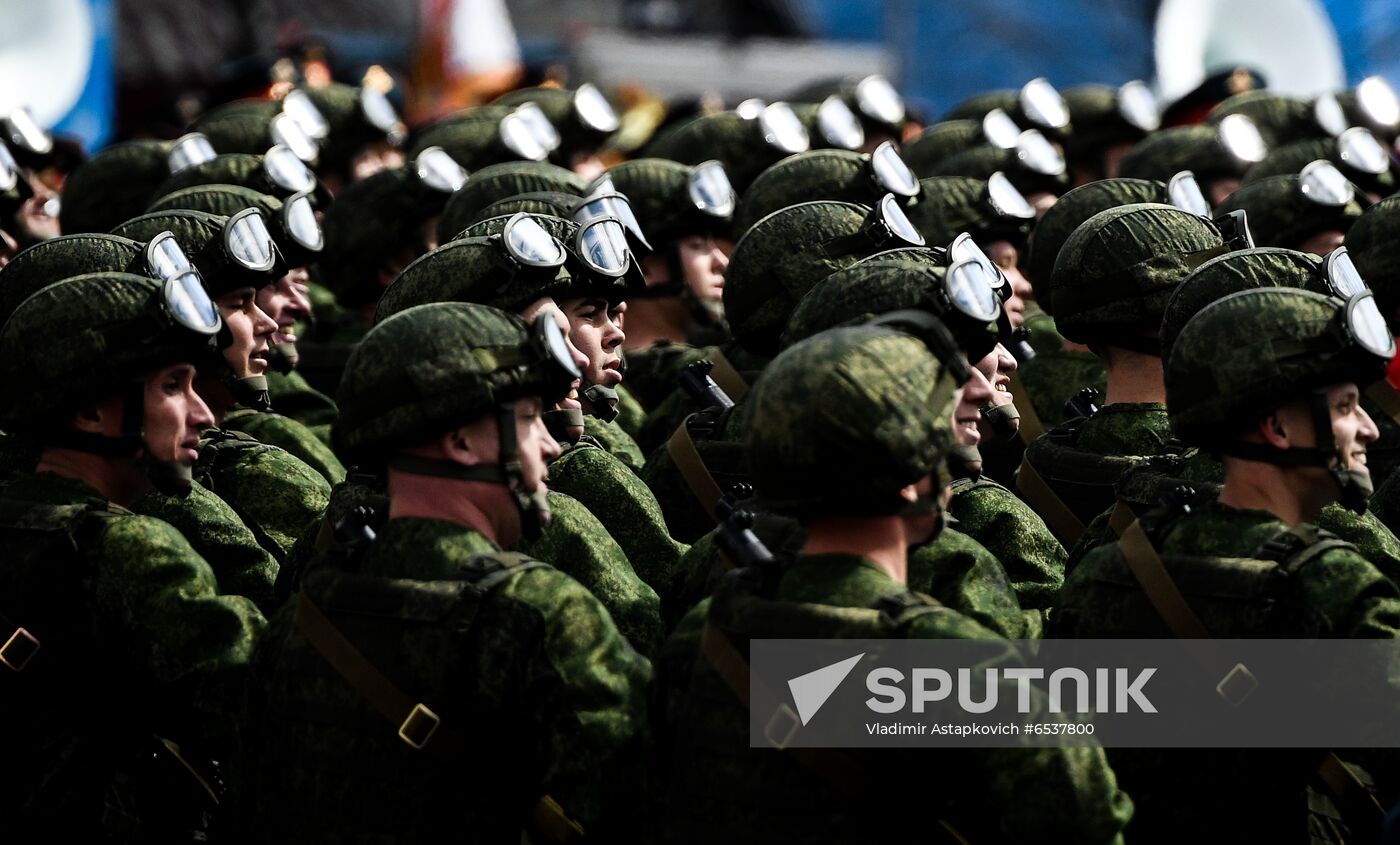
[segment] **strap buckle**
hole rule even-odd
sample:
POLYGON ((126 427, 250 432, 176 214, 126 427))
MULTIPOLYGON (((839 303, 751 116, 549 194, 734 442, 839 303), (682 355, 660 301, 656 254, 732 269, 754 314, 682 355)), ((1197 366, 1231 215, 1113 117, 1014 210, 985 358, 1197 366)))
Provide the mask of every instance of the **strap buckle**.
POLYGON ((788 704, 782 703, 774 711, 764 729, 764 735, 769 744, 780 750, 785 749, 792 740, 801 725, 800 719, 788 704), (774 739, 775 727, 783 731, 780 739, 774 739), (787 723, 785 730, 781 723, 786 719, 787 723))
POLYGON ((422 750, 431 739, 440 726, 442 720, 429 708, 419 701, 405 718, 398 729, 398 736, 407 744, 416 750, 422 750))
POLYGON ((40 648, 40 641, 23 627, 18 627, 0 649, 0 662, 15 672, 22 671, 40 648))

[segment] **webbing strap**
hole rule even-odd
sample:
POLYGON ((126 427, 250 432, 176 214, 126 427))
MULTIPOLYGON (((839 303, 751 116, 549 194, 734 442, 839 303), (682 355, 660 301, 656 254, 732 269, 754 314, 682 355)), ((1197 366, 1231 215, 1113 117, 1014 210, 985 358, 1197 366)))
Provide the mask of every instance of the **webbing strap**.
POLYGON ((1019 371, 1013 371, 1010 375, 1009 388, 1015 407, 1020 413, 1020 422, 1018 433, 1024 444, 1028 445, 1045 432, 1045 426, 1039 417, 1034 405, 1020 378, 1019 371))
POLYGON ((710 518, 718 523, 716 507, 724 494, 706 466, 696 447, 686 422, 682 422, 667 443, 667 450, 690 490, 710 518))
MULTIPOLYGON (((391 723, 398 725, 398 737, 415 750, 428 750, 441 760, 459 764, 464 762, 465 742, 450 726, 444 726, 438 716, 422 702, 416 702, 379 671, 330 620, 303 590, 299 595, 295 618, 297 628, 342 677, 391 723)), ((543 795, 530 810, 531 829, 554 842, 566 842, 583 837, 583 826, 569 817, 551 796, 543 795)))
POLYGON ((709 359, 714 365, 709 375, 723 391, 736 403, 749 391, 749 385, 720 349, 716 349, 709 359))
POLYGON ((1016 487, 1029 501, 1066 548, 1072 547, 1084 533, 1086 527, 1052 490, 1032 464, 1028 452, 1023 458, 1016 475, 1016 487))
POLYGON ((1115 535, 1121 538, 1127 529, 1137 518, 1131 507, 1121 500, 1116 500, 1110 515, 1109 524, 1115 535))
POLYGON ((1366 396, 1376 403, 1393 421, 1400 422, 1400 393, 1383 378, 1369 386, 1365 392, 1366 396))

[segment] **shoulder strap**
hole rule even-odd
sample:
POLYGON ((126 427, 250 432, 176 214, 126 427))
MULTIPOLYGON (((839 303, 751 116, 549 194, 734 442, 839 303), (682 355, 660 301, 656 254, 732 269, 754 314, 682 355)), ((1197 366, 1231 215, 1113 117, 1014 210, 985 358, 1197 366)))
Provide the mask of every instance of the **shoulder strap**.
POLYGON ((721 350, 717 347, 709 358, 713 364, 710 376, 736 404, 749 390, 749 386, 746 381, 721 350))
POLYGON ((667 443, 667 450, 681 475, 699 503, 711 519, 717 522, 716 506, 722 497, 723 493, 697 450, 687 424, 689 417, 686 422, 682 422, 667 443))
POLYGON ((1037 412, 1033 403, 1022 381, 1018 370, 1011 373, 1008 387, 1012 395, 1014 405, 1021 414, 1018 435, 1025 445, 1029 444, 1045 432, 1045 427, 1037 412))
POLYGON ((1210 639, 1211 635, 1205 625, 1191 609, 1165 567, 1158 553, 1144 532, 1140 521, 1134 520, 1122 533, 1119 545, 1127 564, 1153 606, 1176 637, 1191 639, 1210 639))
POLYGON ((1084 533, 1085 526, 1054 492, 1033 465, 1027 452, 1023 458, 1016 475, 1017 488, 1043 518, 1047 525, 1066 548, 1072 547, 1084 533))
POLYGON ((1137 516, 1126 502, 1120 499, 1115 502, 1110 514, 1109 525, 1115 535, 1121 538, 1126 530, 1136 521, 1137 516))

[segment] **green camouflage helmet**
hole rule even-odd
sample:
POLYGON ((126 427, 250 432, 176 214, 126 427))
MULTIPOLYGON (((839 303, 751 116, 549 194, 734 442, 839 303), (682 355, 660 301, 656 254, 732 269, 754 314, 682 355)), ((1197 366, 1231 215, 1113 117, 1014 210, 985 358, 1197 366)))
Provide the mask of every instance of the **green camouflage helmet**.
POLYGON ((706 115, 665 131, 645 149, 646 157, 669 159, 694 166, 709 160, 719 160, 735 190, 741 195, 763 170, 786 156, 806 151, 811 143, 801 122, 785 103, 772 103, 756 117, 746 119, 733 110, 706 115))
POLYGON ((819 102, 792 102, 791 106, 808 133, 811 149, 828 149, 859 150, 866 140, 866 135, 860 119, 840 97, 834 94, 819 102))
POLYGON ((1175 340, 1187 322, 1207 305, 1233 293, 1259 288, 1285 286, 1300 287, 1321 291, 1320 284, 1323 261, 1315 256, 1293 250, 1274 247, 1262 247, 1231 252, 1211 259, 1189 274, 1172 293, 1165 308, 1159 337, 1164 360, 1170 357, 1175 340))
POLYGON ((1081 343, 1105 342, 1150 352, 1155 342, 1142 336, 1159 328, 1167 299, 1188 273, 1209 258, 1227 249, 1218 228, 1207 219, 1174 207, 1157 203, 1136 203, 1099 212, 1073 231, 1058 255, 1050 284, 1057 329, 1069 340, 1081 343))
POLYGON ((502 133, 502 120, 512 114, 514 108, 497 105, 472 107, 448 116, 424 129, 416 136, 411 148, 410 159, 432 146, 440 147, 456 161, 471 172, 494 164, 526 160, 545 161, 549 152, 542 147, 512 147, 507 144, 502 133))
POLYGON ((376 89, 358 87, 336 82, 321 86, 309 86, 301 89, 327 122, 327 136, 320 141, 320 164, 323 168, 335 170, 347 169, 356 152, 375 143, 388 143, 397 147, 404 140, 405 128, 385 96, 376 89), (372 99, 372 104, 365 102, 372 99))
POLYGON ((1008 207, 1005 214, 989 194, 988 180, 957 176, 941 176, 921 179, 922 197, 904 210, 929 245, 946 246, 960 233, 967 232, 980 244, 986 245, 998 240, 1007 240, 1019 249, 1024 247, 1035 212, 1009 181, 1001 182, 999 195, 1008 207))
POLYGON ((1076 163, 1083 163, 1098 171, 1103 167, 1102 154, 1111 146, 1137 143, 1157 128, 1158 118, 1155 101, 1146 87, 1139 82, 1119 88, 1100 84, 1088 84, 1069 87, 1061 92, 1069 112, 1073 132, 1063 140, 1067 158, 1076 163))
MULTIPOLYGON (((581 198, 573 194, 550 191, 534 191, 519 194, 496 201, 478 211, 466 228, 470 228, 483 221, 498 217, 509 217, 521 212, 537 216, 553 217, 568 219, 581 198)), ((452 237, 462 237, 463 233, 459 232, 452 237)))
POLYGON ((156 188, 170 176, 167 158, 171 144, 165 141, 139 140, 121 143, 107 148, 79 166, 65 181, 60 214, 60 228, 65 233, 105 232, 145 210, 156 188))
POLYGON ((1237 436, 1244 427, 1289 401, 1308 396, 1313 389, 1351 381, 1363 387, 1383 376, 1386 359, 1353 342, 1345 315, 1351 312, 1341 301, 1315 292, 1285 287, 1239 291, 1207 305, 1184 325, 1174 343, 1164 371, 1171 427, 1178 438, 1193 445, 1216 447, 1237 436))
MULTIPOLYGON (((627 298, 629 294, 641 289, 646 284, 635 259, 630 261, 627 273, 621 276, 606 274, 588 266, 580 256, 578 240, 580 226, 567 218, 545 215, 534 216, 534 220, 565 247, 567 254, 564 266, 569 276, 569 289, 550 294, 557 299, 573 296, 601 296, 614 304, 627 298)), ((510 214, 487 219, 473 224, 460 235, 463 239, 501 236, 516 214, 510 214)), ((537 296, 522 303, 521 308, 535 300, 537 296)), ((499 305, 506 310, 518 310, 499 305)))
POLYGON ((290 267, 300 267, 315 261, 323 245, 320 227, 316 222, 309 195, 294 196, 287 204, 274 196, 236 185, 212 184, 183 189, 155 200, 148 211, 155 212, 181 209, 199 211, 221 216, 230 217, 247 208, 256 208, 261 211, 274 242, 290 267), (299 210, 304 216, 298 225, 289 218, 289 214, 299 210), (305 207, 289 208, 289 203, 308 203, 305 207), (304 231, 302 236, 295 235, 296 231, 304 231))
POLYGON ((347 186, 339 193, 324 218, 325 246, 319 264, 323 284, 334 293, 339 303, 350 308, 358 308, 374 302, 382 292, 378 274, 385 264, 406 248, 422 253, 427 242, 426 225, 441 212, 450 195, 423 186, 411 164, 402 168, 382 171, 347 186))
POLYGON ((350 355, 336 397, 339 416, 333 427, 335 442, 353 455, 382 458, 399 447, 406 446, 495 412, 500 403, 527 395, 536 375, 521 367, 529 363, 523 352, 530 338, 525 323, 516 315, 476 303, 438 302, 412 307, 374 325, 350 355))
POLYGON ((606 173, 617 190, 627 196, 635 214, 656 250, 691 234, 711 234, 730 238, 732 217, 735 209, 735 198, 731 188, 726 202, 724 195, 723 165, 712 161, 704 163, 709 167, 699 167, 659 158, 642 158, 620 163, 609 168, 606 173), (704 179, 706 174, 711 174, 713 183, 719 186, 717 203, 697 202, 691 191, 692 179, 704 179))
POLYGON ((498 97, 492 104, 514 107, 526 103, 535 103, 562 137, 559 152, 566 156, 573 153, 589 153, 601 147, 620 126, 620 121, 614 109, 596 86, 586 83, 576 90, 548 87, 533 87, 513 90, 498 97))
MULTIPOLYGON (((199 272, 211 297, 215 298, 244 287, 260 288, 274 283, 286 273, 286 265, 274 246, 272 264, 265 270, 250 269, 235 262, 229 255, 227 243, 234 218, 198 211, 177 209, 147 213, 126 221, 115 228, 113 234, 147 243, 162 233, 169 232, 199 272)), ((276 224, 263 218, 269 234, 276 224)))
POLYGON ((1247 127, 1252 127, 1252 122, 1240 115, 1232 116, 1230 124, 1179 126, 1161 130, 1148 136, 1125 155, 1119 166, 1119 176, 1168 182, 1174 175, 1184 170, 1191 170, 1201 182, 1224 178, 1242 178, 1248 167, 1265 156, 1267 151, 1257 130, 1251 136, 1247 127), (1229 138, 1235 146, 1227 146, 1224 137, 1229 138))
POLYGON ((920 194, 920 184, 891 146, 882 145, 879 152, 881 168, 874 167, 872 156, 846 150, 828 149, 810 151, 790 156, 772 165, 757 177, 745 192, 734 213, 733 224, 736 232, 745 232, 760 219, 775 211, 802 202, 816 200, 832 200, 872 206, 887 193, 895 193, 900 202, 907 202, 920 194))
POLYGON ((190 123, 188 130, 205 135, 218 153, 238 153, 261 154, 275 143, 272 132, 272 120, 283 110, 280 102, 270 100, 246 99, 218 105, 202 113, 190 123))
POLYGON ((189 166, 171 175, 156 188, 151 197, 163 197, 180 190, 201 185, 219 184, 238 185, 285 200, 295 193, 310 191, 318 207, 328 207, 331 200, 330 194, 305 164, 284 148, 272 154, 274 165, 269 165, 270 148, 258 154, 244 153, 221 154, 210 160, 189 166))
POLYGON ((1250 231, 1257 245, 1297 249, 1311 236, 1328 231, 1346 232, 1361 215, 1362 209, 1354 188, 1330 162, 1320 161, 1315 165, 1309 164, 1302 174, 1276 176, 1256 181, 1235 191, 1218 206, 1217 211, 1222 214, 1237 210, 1246 211, 1250 231))
POLYGON ((143 244, 130 239, 108 234, 78 234, 63 236, 38 243, 17 254, 0 272, 0 326, 26 298, 56 282, 79 275, 104 272, 129 272, 139 275, 146 275, 143 244))
POLYGON ((1052 314, 1051 281, 1056 259, 1073 231, 1095 214, 1113 208, 1134 203, 1166 201, 1166 184, 1157 181, 1121 178, 1113 178, 1085 184, 1066 192, 1038 221, 1030 237, 1025 269, 1034 289, 1036 301, 1044 312, 1052 314))
POLYGON ((864 326, 831 329, 784 350, 761 374, 748 397, 750 414, 743 440, 758 500, 775 512, 807 517, 830 513, 855 514, 888 514, 904 512, 908 505, 897 492, 936 471, 952 442, 951 413, 958 386, 952 374, 919 339, 888 328, 864 326))
MULTIPOLYGON (((1384 316, 1393 327, 1400 327, 1400 251, 1395 246, 1400 243, 1400 197, 1387 197, 1366 210, 1346 234, 1346 247, 1357 268, 1373 291, 1384 316)), ((5 276, 0 273, 0 285, 5 276)))
MULTIPOLYGON (((447 301, 480 303, 511 312, 518 312, 543 297, 562 297, 570 288, 573 280, 566 261, 554 266, 530 267, 519 262, 509 254, 499 233, 503 227, 492 220, 478 225, 480 231, 487 232, 495 224, 497 233, 456 239, 425 254, 409 265, 385 290, 376 307, 375 323, 382 322, 393 315, 421 304, 447 301)), ((549 232, 569 233, 578 229, 574 223, 556 218, 529 218, 549 232)))
POLYGON ((971 119, 979 121, 996 108, 1004 111, 1019 127, 1036 129, 1057 140, 1062 140, 1073 133, 1068 106, 1064 99, 1047 80, 1042 77, 1030 81, 1018 90, 1000 90, 981 93, 970 98, 957 105, 944 116, 945 120, 971 119))
POLYGON ((930 176, 960 176, 986 180, 994 173, 1002 171, 1022 195, 1044 192, 1058 195, 1070 189, 1071 181, 1064 160, 1054 151, 1042 166, 1050 173, 1037 169, 1026 164, 1018 149, 1003 149, 984 143, 947 157, 931 170, 930 176))
POLYGON ((211 360, 218 315, 206 298, 197 318, 210 330, 206 333, 187 329, 171 318, 160 281, 118 271, 82 274, 47 286, 21 302, 0 330, 0 351, 6 395, 2 426, 7 430, 42 433, 85 404, 128 389, 134 379, 143 379, 151 369, 184 360, 199 365, 211 360))
POLYGON ((727 269, 723 295, 725 312, 735 339, 751 354, 770 357, 778 350, 781 333, 798 302, 819 280, 881 249, 877 247, 831 254, 822 245, 861 233, 869 211, 862 206, 832 201, 799 203, 771 214, 757 222, 736 244, 727 269))
POLYGON ((1341 140, 1329 138, 1305 140, 1272 149, 1266 157, 1248 170, 1242 182, 1244 186, 1275 176, 1299 174, 1305 166, 1316 160, 1329 160, 1348 179, 1364 191, 1381 196, 1387 196, 1397 190, 1395 170, 1384 147, 1364 130, 1348 130, 1346 145, 1359 148, 1343 150, 1341 140))
MULTIPOLYGON (((979 361, 993 350, 999 339, 997 319, 979 320, 960 311, 948 296, 946 284, 947 269, 942 259, 929 249, 911 248, 888 251, 863 259, 824 278, 802 298, 793 313, 783 337, 784 346, 790 346, 830 328, 864 323, 883 314, 909 309, 927 311, 940 319, 950 332, 959 349, 963 350, 971 361, 979 361)), ((995 305, 995 300, 989 298, 984 305, 995 305)))
POLYGON ((1309 103, 1268 90, 1251 90, 1232 95, 1215 106, 1206 116, 1205 123, 1216 124, 1231 114, 1242 114, 1252 120, 1270 148, 1302 140, 1327 137, 1327 132, 1319 124, 1309 103))
POLYGON ((902 146, 901 155, 913 171, 922 178, 934 175, 939 164, 953 155, 987 143, 979 120, 947 120, 928 127, 916 137, 902 146))
POLYGON ((548 163, 529 161, 513 161, 488 166, 473 172, 464 186, 452 195, 443 210, 438 227, 439 241, 444 242, 470 226, 478 217, 480 211, 493 202, 527 192, 546 191, 583 196, 587 184, 582 178, 568 170, 548 163))

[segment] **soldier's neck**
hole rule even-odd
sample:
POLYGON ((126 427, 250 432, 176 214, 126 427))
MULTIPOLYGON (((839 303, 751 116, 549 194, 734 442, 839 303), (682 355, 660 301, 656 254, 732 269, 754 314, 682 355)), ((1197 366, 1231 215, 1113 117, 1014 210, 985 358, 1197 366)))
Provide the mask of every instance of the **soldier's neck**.
POLYGON ((627 335, 624 345, 624 350, 642 349, 664 340, 679 343, 685 343, 691 318, 682 298, 677 296, 652 299, 637 298, 628 300, 626 317, 627 335))
POLYGON ((484 507, 481 501, 499 492, 505 503, 510 507, 509 493, 500 485, 407 473, 391 468, 388 471, 389 519, 410 517, 450 521, 475 530, 501 546, 507 530, 503 519, 493 518, 492 513, 499 514, 502 509, 484 507))
POLYGON ((1314 521, 1327 502, 1312 500, 1319 497, 1307 495, 1314 492, 1312 484, 1303 485, 1301 490, 1296 475, 1291 469, 1253 461, 1245 461, 1226 457, 1226 480, 1219 498, 1221 504, 1238 509, 1266 511, 1289 525, 1314 521))
POLYGON ((144 489, 143 480, 130 459, 109 457, 69 449, 55 448, 45 448, 41 452, 36 471, 47 472, 81 482, 96 490, 109 501, 122 506, 130 505, 144 489))
POLYGON ((817 518, 809 524, 802 554, 845 554, 856 555, 867 559, 900 584, 907 584, 908 537, 903 520, 899 516, 879 517, 855 517, 827 516, 817 518))
POLYGON ((1124 403, 1166 403, 1162 358, 1117 347, 1112 347, 1106 359, 1107 386, 1103 405, 1124 403))

